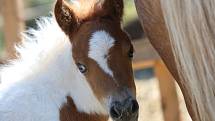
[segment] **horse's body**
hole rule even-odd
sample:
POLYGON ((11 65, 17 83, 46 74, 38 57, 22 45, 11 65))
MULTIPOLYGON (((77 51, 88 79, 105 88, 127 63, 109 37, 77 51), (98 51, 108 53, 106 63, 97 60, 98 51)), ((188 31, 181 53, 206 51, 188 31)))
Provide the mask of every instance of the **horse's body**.
POLYGON ((122 31, 120 24, 122 15, 123 3, 122 1, 109 0, 100 2, 92 1, 91 6, 85 0, 74 4, 70 5, 63 0, 58 0, 55 6, 55 17, 40 19, 38 23, 38 30, 29 30, 24 36, 24 40, 21 47, 17 47, 19 57, 6 66, 2 67, 1 71, 0 100, 0 121, 107 121, 109 116, 115 121, 137 121, 138 113, 138 104, 135 98, 135 88, 132 71, 131 60, 133 52, 131 43, 125 32, 122 31), (84 8, 85 12, 80 10, 87 4, 89 9, 84 8))
POLYGON ((135 0, 136 5, 140 20, 147 35, 150 41, 161 57, 176 80, 180 87, 183 93, 188 110, 193 120, 194 121, 215 121, 215 115, 214 117, 215 109, 215 80, 215 75, 214 77, 215 69, 214 63, 215 59, 215 55, 214 26, 215 17, 214 10, 215 5, 214 0, 135 0))

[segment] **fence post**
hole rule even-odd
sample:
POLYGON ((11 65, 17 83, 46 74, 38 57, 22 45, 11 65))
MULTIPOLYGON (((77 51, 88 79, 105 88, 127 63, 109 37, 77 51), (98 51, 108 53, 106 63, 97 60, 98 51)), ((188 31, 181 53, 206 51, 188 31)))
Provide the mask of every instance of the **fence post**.
POLYGON ((21 39, 20 32, 22 32, 24 29, 24 17, 23 13, 24 7, 23 0, 2 0, 2 11, 4 26, 3 24, 4 34, 4 42, 5 46, 4 46, 5 51, 4 55, 5 59, 11 59, 16 57, 15 54, 14 44, 19 43, 21 39))
POLYGON ((177 94, 175 83, 175 82, 172 76, 164 64, 161 60, 160 60, 156 62, 155 67, 155 72, 157 79, 158 77, 159 83, 160 91, 162 107, 164 119, 164 121, 180 121, 180 116, 179 103, 178 99, 177 94))

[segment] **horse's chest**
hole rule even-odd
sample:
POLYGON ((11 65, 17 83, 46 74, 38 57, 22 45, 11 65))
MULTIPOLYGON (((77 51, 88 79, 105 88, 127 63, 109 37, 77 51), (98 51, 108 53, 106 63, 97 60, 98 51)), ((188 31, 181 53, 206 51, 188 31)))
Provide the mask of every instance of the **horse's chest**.
POLYGON ((71 98, 68 97, 67 99, 67 103, 65 104, 64 105, 61 109, 60 112, 60 121, 108 121, 108 117, 107 116, 99 115, 93 114, 95 115, 91 115, 84 113, 78 112, 71 98))

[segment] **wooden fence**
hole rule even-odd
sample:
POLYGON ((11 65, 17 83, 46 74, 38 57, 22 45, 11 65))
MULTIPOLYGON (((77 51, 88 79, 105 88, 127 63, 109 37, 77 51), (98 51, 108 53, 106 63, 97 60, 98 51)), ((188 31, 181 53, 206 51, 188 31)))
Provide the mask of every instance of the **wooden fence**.
POLYGON ((158 78, 160 90, 161 100, 162 107, 164 120, 167 121, 180 121, 180 117, 179 104, 176 90, 175 81, 170 73, 156 52, 147 39, 143 40, 135 40, 133 43, 135 50, 136 53, 133 62, 133 66, 134 70, 149 68, 153 68, 155 72, 155 76, 158 78))

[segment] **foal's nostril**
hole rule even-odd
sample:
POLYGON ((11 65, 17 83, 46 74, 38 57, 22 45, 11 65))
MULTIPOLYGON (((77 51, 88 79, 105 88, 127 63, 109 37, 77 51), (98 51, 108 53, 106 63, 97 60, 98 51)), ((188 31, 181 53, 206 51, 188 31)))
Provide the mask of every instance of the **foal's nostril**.
POLYGON ((132 100, 131 103, 131 109, 132 113, 136 113, 139 109, 139 105, 137 101, 138 100, 132 100))
POLYGON ((110 109, 110 116, 114 119, 120 119, 124 117, 125 119, 125 117, 129 117, 136 116, 137 113, 138 115, 139 106, 137 101, 133 99, 129 98, 121 102, 119 102, 117 101, 112 103, 112 105, 110 109))
POLYGON ((120 118, 122 114, 122 110, 116 105, 115 105, 111 107, 110 112, 111 117, 115 119, 120 118))

